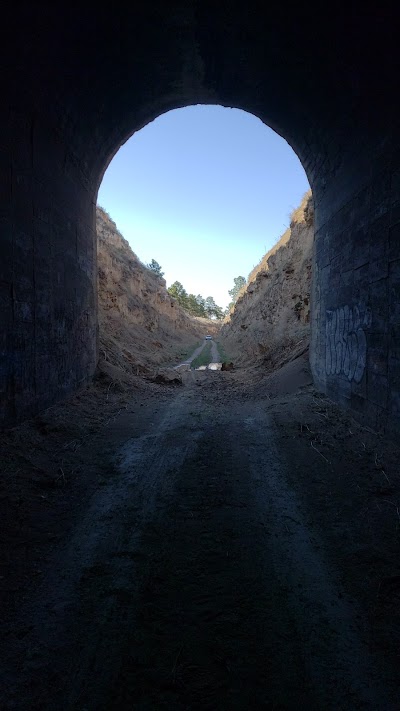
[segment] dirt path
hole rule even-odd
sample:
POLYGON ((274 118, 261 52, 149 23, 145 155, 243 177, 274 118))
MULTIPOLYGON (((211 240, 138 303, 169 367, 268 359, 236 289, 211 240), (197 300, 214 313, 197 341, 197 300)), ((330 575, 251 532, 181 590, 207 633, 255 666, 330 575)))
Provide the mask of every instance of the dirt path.
MULTIPOLYGON (((175 365, 175 369, 182 369, 182 366, 189 366, 200 354, 209 342, 211 345, 211 360, 209 365, 203 366, 199 369, 204 370, 208 369, 210 365, 213 366, 220 363, 220 356, 216 342, 213 340, 209 341, 205 340, 193 353, 187 360, 180 364, 176 366, 175 365)), ((212 370, 216 370, 220 368, 220 364, 219 366, 218 368, 214 367, 209 368, 212 370)))
POLYGON ((195 349, 195 350, 190 357, 189 357, 182 363, 175 367, 179 367, 179 365, 183 365, 192 363, 192 361, 196 359, 200 354, 208 343, 209 341, 204 340, 200 345, 199 347, 195 349))
MULTIPOLYGON (((7 623, 1 675, 6 682, 2 708, 53 711, 128 709, 297 709, 318 710, 359 709, 388 711, 398 709, 397 629, 393 609, 388 610, 393 629, 373 629, 365 573, 355 562, 364 555, 359 538, 368 546, 363 519, 347 509, 356 502, 357 492, 344 497, 349 478, 340 478, 343 465, 338 452, 336 464, 313 433, 313 448, 306 434, 316 429, 312 391, 295 400, 263 393, 261 384, 249 387, 236 375, 207 371, 186 373, 186 385, 172 397, 122 413, 96 443, 96 456, 103 462, 102 480, 72 520, 70 529, 43 565, 41 582, 30 588, 7 623), (301 431, 295 436, 296 416, 301 416, 301 431)), ((396 561, 396 516, 388 519, 388 529, 371 531, 374 548, 396 561)), ((324 403, 325 440, 338 427, 336 414, 324 403)), ((367 459, 357 459, 361 476, 366 477, 367 459)), ((374 593, 375 615, 385 613, 374 593)), ((352 429, 351 447, 361 430, 352 429)), ((352 472, 351 452, 346 461, 352 472)))
POLYGON ((215 341, 213 339, 212 344, 211 351, 212 363, 219 363, 221 362, 220 353, 219 355, 218 347, 215 341))

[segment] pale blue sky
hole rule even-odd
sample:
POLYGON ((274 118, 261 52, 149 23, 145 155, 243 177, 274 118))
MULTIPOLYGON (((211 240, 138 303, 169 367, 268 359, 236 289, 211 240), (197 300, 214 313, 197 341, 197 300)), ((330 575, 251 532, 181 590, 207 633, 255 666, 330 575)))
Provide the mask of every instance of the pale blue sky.
POLYGON ((225 307, 230 300, 228 289, 232 288, 234 276, 242 275, 246 278, 253 267, 276 241, 289 224, 289 214, 298 204, 309 186, 305 173, 296 155, 286 142, 254 116, 243 111, 215 106, 191 106, 164 114, 135 134, 120 149, 108 167, 99 190, 98 201, 108 212, 139 258, 146 263, 155 258, 162 266, 168 286, 178 279, 190 293, 212 295, 218 304, 225 307))

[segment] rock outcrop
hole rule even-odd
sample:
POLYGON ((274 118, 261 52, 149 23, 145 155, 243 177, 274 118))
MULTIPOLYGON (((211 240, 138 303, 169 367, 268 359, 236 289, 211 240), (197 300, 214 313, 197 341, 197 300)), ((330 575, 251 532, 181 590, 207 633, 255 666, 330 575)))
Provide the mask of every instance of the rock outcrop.
POLYGON ((248 284, 241 293, 233 310, 226 320, 222 328, 220 337, 226 352, 235 362, 242 363, 262 362, 267 368, 275 368, 306 350, 309 344, 310 334, 310 304, 312 249, 314 234, 314 213, 311 193, 307 192, 299 207, 292 215, 290 226, 275 245, 265 256, 249 276, 248 284))
POLYGON ((209 327, 207 320, 191 318, 167 292, 165 281, 142 264, 107 213, 98 206, 96 218, 98 250, 99 353, 99 369, 114 378, 119 379, 131 375, 152 375, 159 366, 173 364, 185 358, 187 353, 206 333, 209 327))

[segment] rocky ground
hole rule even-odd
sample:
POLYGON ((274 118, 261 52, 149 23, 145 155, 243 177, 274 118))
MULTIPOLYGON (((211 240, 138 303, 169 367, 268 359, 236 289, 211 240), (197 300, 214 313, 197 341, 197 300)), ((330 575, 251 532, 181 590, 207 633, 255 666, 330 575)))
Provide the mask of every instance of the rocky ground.
POLYGON ((129 389, 103 379, 65 403, 1 437, 2 574, 1 708, 49 711, 128 709, 382 709, 399 709, 400 574, 399 557, 399 448, 360 426, 312 388, 306 354, 269 376, 259 369, 187 372, 182 386, 162 386, 137 379, 129 389))

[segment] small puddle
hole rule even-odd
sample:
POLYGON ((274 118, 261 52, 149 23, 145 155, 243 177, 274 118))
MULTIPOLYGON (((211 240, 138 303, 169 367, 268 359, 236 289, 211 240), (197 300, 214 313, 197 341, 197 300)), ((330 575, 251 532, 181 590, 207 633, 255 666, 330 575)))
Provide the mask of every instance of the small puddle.
POLYGON ((207 370, 215 370, 213 371, 221 370, 222 366, 222 363, 216 362, 212 363, 207 364, 209 365, 204 365, 200 366, 194 370, 202 371, 207 370))

